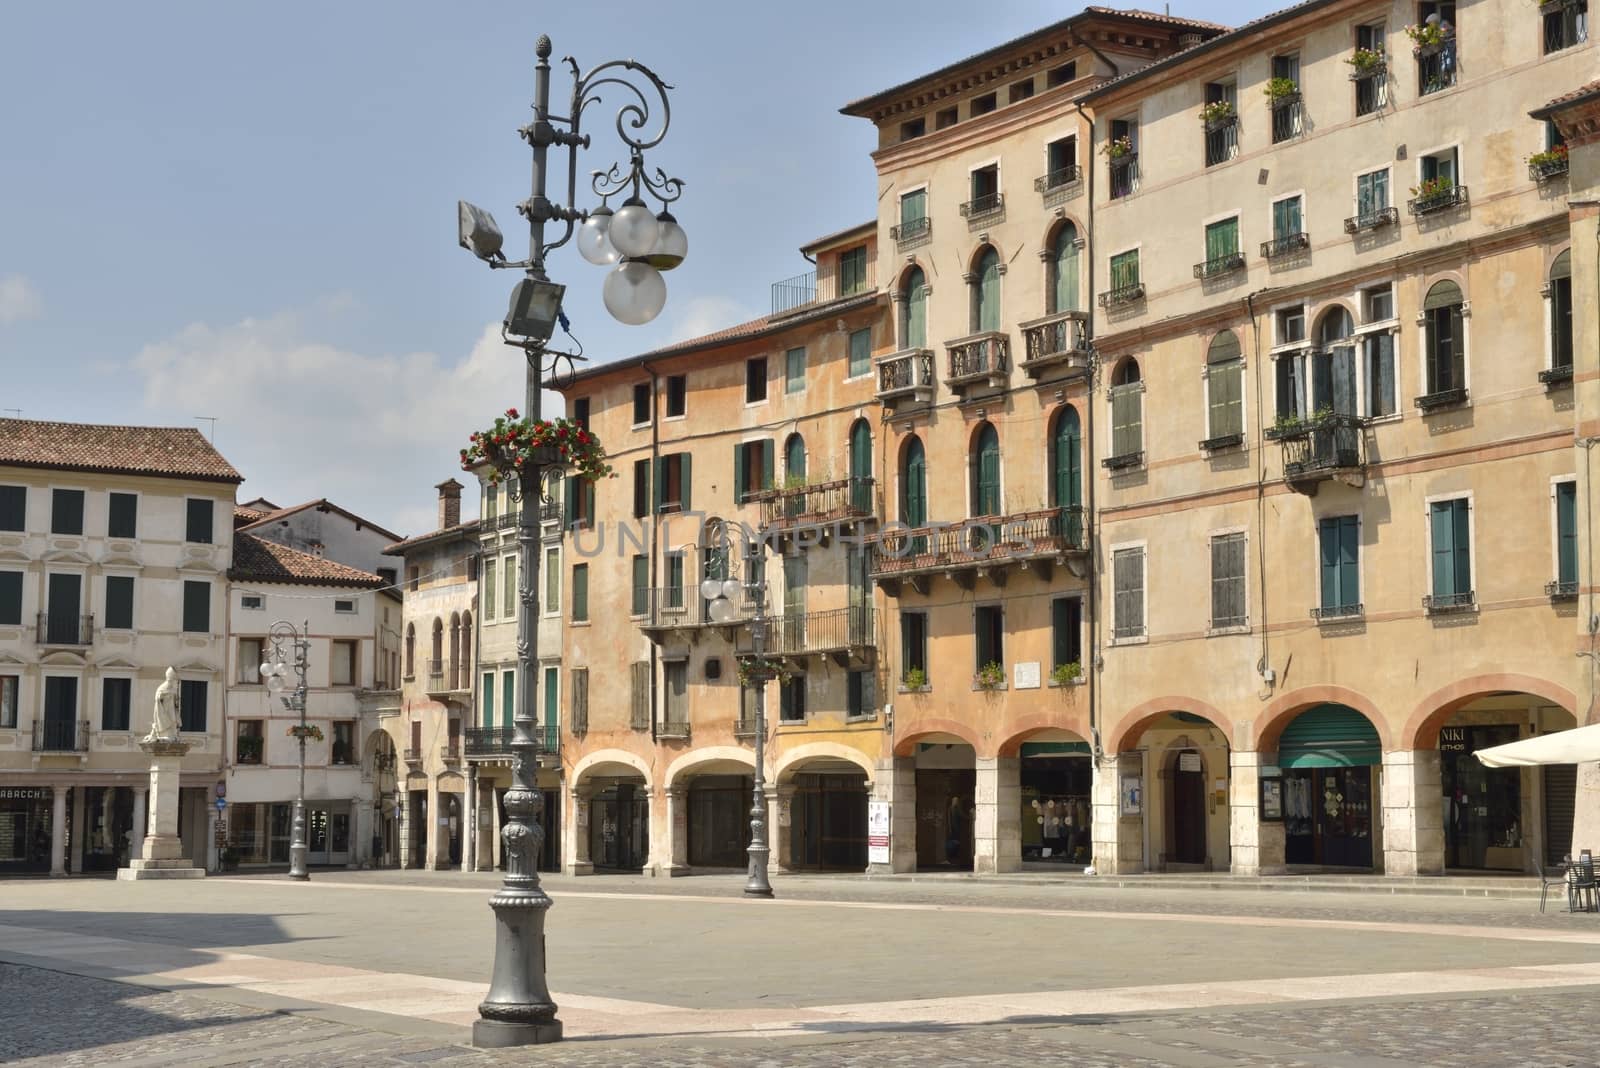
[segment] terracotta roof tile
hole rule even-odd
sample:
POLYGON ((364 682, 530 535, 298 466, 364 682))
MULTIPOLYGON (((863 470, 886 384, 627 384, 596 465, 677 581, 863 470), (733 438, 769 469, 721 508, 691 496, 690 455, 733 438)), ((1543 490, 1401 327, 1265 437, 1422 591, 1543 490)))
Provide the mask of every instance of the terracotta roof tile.
POLYGON ((235 528, 251 524, 267 517, 270 513, 242 506, 236 505, 233 512, 235 528))
POLYGON ((1552 112, 1568 105, 1586 100, 1591 97, 1600 96, 1600 80, 1596 80, 1556 97, 1540 108, 1530 113, 1530 117, 1539 118, 1546 117, 1552 112))
POLYGON ((150 427, 83 424, 0 418, 0 465, 143 475, 236 483, 244 479, 210 444, 196 427, 150 427))
POLYGON ((248 533, 235 532, 233 546, 233 563, 228 575, 232 580, 270 583, 349 587, 377 589, 386 585, 386 581, 374 574, 278 544, 248 533))
POLYGON ((474 537, 479 533, 480 523, 477 519, 465 522, 427 532, 398 541, 385 547, 382 551, 383 555, 400 556, 408 550, 438 540, 443 540, 456 537, 474 537))
POLYGON ((394 541, 400 540, 400 536, 375 524, 370 521, 343 508, 323 498, 302 503, 294 506, 279 508, 274 511, 263 513, 256 519, 246 524, 242 529, 263 525, 269 521, 276 521, 314 507, 327 511, 336 512, 353 522, 359 527, 363 526, 394 541))

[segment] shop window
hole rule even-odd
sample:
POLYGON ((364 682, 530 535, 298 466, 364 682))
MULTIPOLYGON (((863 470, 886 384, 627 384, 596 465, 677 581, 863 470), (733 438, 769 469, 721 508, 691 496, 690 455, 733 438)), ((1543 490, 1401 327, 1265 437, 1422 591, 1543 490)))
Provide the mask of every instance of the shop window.
POLYGON ((186 502, 186 541, 190 543, 211 544, 214 536, 214 502, 208 499, 190 498, 186 502))
POLYGON ((210 633, 210 606, 211 584, 206 581, 186 580, 183 584, 182 630, 187 633, 210 633))
POLYGON ((803 722, 806 718, 806 676, 802 673, 795 673, 784 678, 779 682, 780 704, 780 722, 803 722))
MULTIPOLYGON (((354 765, 356 761, 354 738, 355 724, 353 720, 334 720, 331 725, 332 733, 330 752, 330 761, 333 765, 342 766, 354 765)), ((452 718, 449 722, 453 725, 452 735, 459 737, 459 719, 452 718)))
POLYGON ((208 728, 208 682, 204 680, 187 680, 180 680, 180 731, 187 733, 205 733, 208 728))
POLYGON ((132 680, 127 678, 106 677, 102 681, 101 729, 105 731, 129 731, 131 726, 131 704, 132 680))
POLYGON ((686 416, 686 375, 672 375, 666 379, 666 416, 671 419, 686 416))
POLYGON ((0 571, 0 625, 19 626, 22 621, 22 605, 23 571, 0 571))
POLYGON ((1246 592, 1246 538, 1243 532, 1214 536, 1210 540, 1211 572, 1211 627, 1217 630, 1242 628, 1248 626, 1248 616, 1246 592))
POLYGON ((575 564, 572 569, 572 622, 589 622, 588 590, 588 564, 575 564))
POLYGON ((26 486, 0 485, 0 530, 21 532, 25 529, 26 509, 26 486))
POLYGON ((974 672, 981 672, 987 665, 994 664, 1004 665, 1004 615, 1002 605, 981 605, 974 609, 975 664, 974 672))
POLYGON ((137 512, 138 494, 113 492, 108 495, 108 508, 107 537, 135 539, 137 528, 137 512))
POLYGON ((649 383, 637 383, 632 388, 632 423, 634 427, 646 425, 650 422, 651 407, 651 392, 649 383))
POLYGON ((1146 633, 1145 616, 1145 549, 1143 546, 1113 550, 1113 636, 1115 640, 1126 640, 1144 637, 1146 633))
POLYGON ((758 357, 746 361, 745 392, 745 403, 750 404, 764 402, 767 398, 767 361, 765 357, 758 357))
POLYGON ((331 644, 330 675, 331 686, 355 686, 356 679, 357 642, 352 640, 333 640, 331 644))
POLYGON ((51 532, 55 534, 70 535, 81 535, 83 531, 84 501, 85 494, 83 490, 53 489, 52 494, 52 513, 51 532))
POLYGON ((17 727, 19 698, 20 676, 14 675, 0 675, 0 728, 13 728, 17 727))

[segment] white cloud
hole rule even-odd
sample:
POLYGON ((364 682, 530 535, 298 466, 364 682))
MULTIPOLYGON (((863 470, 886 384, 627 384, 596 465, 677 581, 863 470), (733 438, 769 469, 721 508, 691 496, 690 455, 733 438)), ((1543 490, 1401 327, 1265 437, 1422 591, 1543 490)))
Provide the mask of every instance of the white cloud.
POLYGON ((38 316, 42 310, 42 300, 37 290, 26 276, 19 274, 0 275, 0 325, 6 325, 38 316))
POLYGON ((695 297, 686 302, 676 314, 667 345, 695 338, 755 319, 758 315, 733 299, 721 296, 695 297))
MULTIPOLYGON (((145 346, 129 365, 144 384, 144 402, 153 420, 191 426, 195 415, 215 416, 217 449, 246 477, 240 499, 263 495, 282 506, 324 496, 404 536, 435 527, 434 484, 460 474, 457 456, 469 433, 509 406, 524 406, 524 362, 519 352, 502 344, 497 323, 487 326, 464 357, 450 358, 431 353, 377 354, 352 351, 306 337, 301 315, 291 312, 222 327, 195 322, 168 338, 145 346)), ((469 491, 463 511, 474 513, 469 491)))

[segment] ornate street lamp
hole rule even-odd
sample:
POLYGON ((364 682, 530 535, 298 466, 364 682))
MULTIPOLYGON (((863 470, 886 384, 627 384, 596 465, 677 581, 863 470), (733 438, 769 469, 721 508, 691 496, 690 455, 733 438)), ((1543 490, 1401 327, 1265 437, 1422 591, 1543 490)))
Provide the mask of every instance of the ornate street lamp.
MULTIPOLYGON (((565 287, 551 281, 544 270, 548 253, 575 238, 581 256, 595 265, 613 266, 602 287, 606 309, 621 322, 638 325, 653 320, 665 304, 666 287, 660 272, 677 267, 687 253, 687 238, 666 207, 681 195, 683 182, 645 167, 644 152, 662 142, 669 124, 668 85, 647 68, 631 60, 607 61, 581 75, 574 59, 566 57, 574 85, 566 115, 551 115, 549 104, 551 41, 542 34, 537 41, 533 121, 518 131, 532 148, 532 191, 517 209, 531 227, 528 259, 509 263, 501 250, 503 237, 491 214, 463 201, 458 203, 460 244, 494 268, 519 268, 526 274, 514 288, 502 332, 507 344, 523 349, 526 359, 526 415, 532 428, 541 424, 542 381, 560 362, 581 359, 580 355, 552 350, 547 345, 558 323, 567 328, 561 305, 565 287), (583 112, 607 85, 628 94, 617 115, 616 132, 628 148, 628 163, 591 173, 591 188, 602 203, 588 213, 576 207, 577 152, 591 141, 580 129, 583 112), (558 204, 547 195, 547 161, 551 145, 568 149, 566 195, 558 204), (545 241, 545 226, 552 221, 566 224, 556 240, 545 241), (626 193, 626 200, 612 213, 606 200, 626 193), (652 104, 659 102, 660 128, 653 128, 652 104), (661 210, 652 214, 643 197, 657 200, 661 210)), ((560 1041, 563 1029, 547 985, 543 924, 552 902, 541 887, 536 865, 544 834, 539 818, 544 802, 536 783, 536 669, 538 661, 539 509, 535 504, 544 483, 542 467, 553 459, 535 449, 515 469, 518 496, 528 498, 519 515, 518 699, 513 721, 513 784, 503 800, 508 820, 501 835, 508 868, 505 883, 489 902, 496 915, 496 946, 491 984, 473 1027, 473 1043, 483 1048, 560 1041)))
POLYGON ((272 623, 268 633, 270 644, 259 670, 271 697, 280 695, 285 709, 299 712, 299 724, 289 729, 298 740, 298 783, 292 821, 289 878, 304 881, 309 879, 304 803, 305 781, 305 751, 307 738, 313 733, 306 720, 307 659, 309 648, 309 621, 299 629, 286 620, 272 623), (295 672, 296 680, 292 695, 282 695, 291 666, 295 672), (286 647, 293 661, 287 664, 284 658, 286 647))

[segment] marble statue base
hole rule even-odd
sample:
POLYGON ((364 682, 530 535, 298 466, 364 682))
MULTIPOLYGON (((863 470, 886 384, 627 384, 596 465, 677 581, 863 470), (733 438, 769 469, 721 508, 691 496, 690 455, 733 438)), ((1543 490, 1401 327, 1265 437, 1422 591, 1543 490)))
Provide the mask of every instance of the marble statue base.
POLYGON ((157 740, 145 739, 139 747, 151 756, 148 832, 142 843, 139 856, 131 860, 129 866, 118 870, 118 880, 177 879, 197 879, 206 876, 204 868, 195 866, 183 853, 183 845, 178 832, 178 803, 182 759, 190 747, 188 743, 175 740, 157 740))

